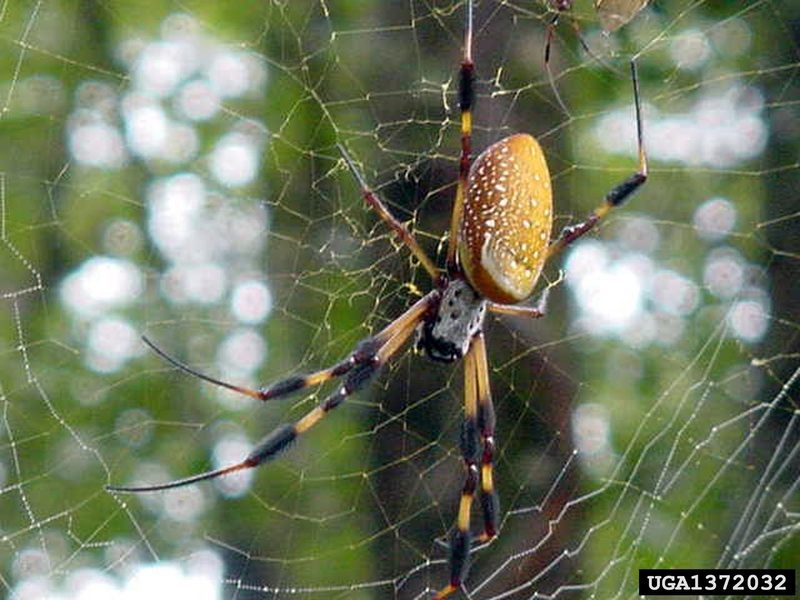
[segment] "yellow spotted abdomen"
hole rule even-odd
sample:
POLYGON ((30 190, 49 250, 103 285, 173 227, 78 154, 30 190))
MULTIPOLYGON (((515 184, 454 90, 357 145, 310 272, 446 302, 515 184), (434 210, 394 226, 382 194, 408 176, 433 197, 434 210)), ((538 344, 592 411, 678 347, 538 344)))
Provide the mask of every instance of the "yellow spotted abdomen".
POLYGON ((552 193, 549 171, 541 147, 533 137, 527 134, 515 134, 490 146, 476 158, 470 169, 459 231, 458 247, 460 263, 472 287, 484 297, 498 303, 517 303, 530 296, 543 267, 552 227, 552 193))

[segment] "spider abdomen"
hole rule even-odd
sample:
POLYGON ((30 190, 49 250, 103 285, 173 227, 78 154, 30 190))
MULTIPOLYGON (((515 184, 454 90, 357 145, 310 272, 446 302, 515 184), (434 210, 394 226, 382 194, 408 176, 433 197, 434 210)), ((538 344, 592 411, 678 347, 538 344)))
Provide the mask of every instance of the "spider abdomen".
POLYGON ((546 257, 552 224, 552 194, 549 171, 541 147, 533 137, 527 134, 515 134, 490 146, 475 160, 470 169, 459 231, 459 259, 471 286, 484 297, 495 302, 507 304, 520 302, 532 294, 546 257))

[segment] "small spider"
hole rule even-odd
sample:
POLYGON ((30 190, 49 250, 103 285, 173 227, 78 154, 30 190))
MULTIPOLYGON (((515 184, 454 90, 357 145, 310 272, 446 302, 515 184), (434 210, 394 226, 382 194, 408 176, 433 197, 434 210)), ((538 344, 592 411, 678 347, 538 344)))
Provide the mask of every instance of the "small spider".
POLYGON ((340 377, 345 377, 338 389, 296 422, 275 427, 240 463, 166 483, 141 486, 106 486, 110 492, 149 492, 179 487, 256 467, 276 457, 294 441, 371 380, 416 332, 416 346, 433 361, 452 362, 464 358, 464 419, 460 438, 465 474, 455 526, 449 540, 449 583, 434 596, 440 600, 458 590, 466 578, 473 538, 470 528, 472 501, 478 490, 484 529, 474 540, 486 543, 497 534, 499 503, 493 477, 495 415, 492 403, 483 327, 486 311, 535 318, 545 315, 546 290, 537 306, 517 305, 531 296, 546 260, 589 231, 612 209, 622 204, 647 179, 647 163, 643 143, 636 63, 631 62, 637 128, 638 170, 607 193, 602 203, 581 223, 565 228, 555 241, 549 242, 553 219, 551 180, 540 144, 529 134, 514 134, 491 145, 470 163, 475 73, 472 57, 472 2, 468 2, 458 95, 461 114, 461 155, 444 272, 438 269, 406 226, 393 217, 376 193, 372 191, 343 146, 338 146, 344 161, 356 180, 366 201, 407 246, 433 280, 434 288, 378 333, 361 341, 347 358, 333 366, 307 375, 290 377, 260 389, 250 389, 212 378, 167 355, 147 338, 142 338, 157 354, 181 370, 206 381, 265 402, 340 377))
POLYGON ((630 21, 641 11, 645 8, 650 0, 596 0, 595 8, 602 27, 608 33, 612 32, 626 24, 630 21))
MULTIPOLYGON (((611 33, 629 22, 646 7, 650 0, 595 0, 595 7, 601 26, 606 33, 611 33)), ((548 45, 552 37, 552 30, 557 24, 561 15, 571 10, 574 0, 547 0, 548 9, 555 13, 548 26, 548 45)), ((573 20, 573 28, 578 32, 577 22, 573 20)), ((584 42, 581 40, 584 49, 588 51, 584 42)))
MULTIPOLYGON (((629 22, 648 4, 649 0, 595 0, 595 9, 602 28, 606 34, 613 32, 629 22)), ((556 86, 550 63, 551 47, 556 28, 562 15, 569 13, 572 9, 574 0, 546 0, 548 11, 554 13, 547 25, 547 32, 544 50, 544 63, 553 93, 562 110, 569 116, 569 111, 562 99, 556 86)), ((616 70, 592 52, 581 34, 580 27, 576 18, 570 13, 569 18, 576 37, 585 53, 594 60, 615 72, 616 70)))

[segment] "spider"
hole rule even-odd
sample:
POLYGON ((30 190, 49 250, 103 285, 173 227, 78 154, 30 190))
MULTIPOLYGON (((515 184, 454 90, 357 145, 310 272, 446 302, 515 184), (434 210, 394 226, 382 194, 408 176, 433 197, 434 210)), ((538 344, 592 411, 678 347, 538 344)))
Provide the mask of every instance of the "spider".
POLYGON ((631 65, 637 128, 638 170, 613 188, 583 222, 567 227, 551 242, 552 196, 549 172, 540 144, 529 134, 514 134, 489 146, 471 163, 472 110, 475 98, 475 67, 472 57, 473 20, 472 1, 468 1, 458 91, 461 127, 460 161, 444 271, 436 267, 408 228, 392 215, 378 195, 370 188, 343 145, 337 145, 347 168, 352 172, 366 202, 399 237, 433 279, 433 289, 382 330, 358 343, 346 359, 332 366, 307 375, 292 376, 260 389, 250 389, 210 377, 169 356, 145 336, 144 341, 154 352, 179 369, 205 381, 265 402, 342 376, 343 384, 295 423, 281 424, 260 441, 242 462, 167 483, 139 486, 106 486, 108 492, 150 492, 180 487, 258 466, 274 458, 357 391, 363 388, 416 332, 416 347, 433 360, 448 363, 464 359, 464 418, 459 442, 465 473, 455 524, 448 543, 449 581, 434 597, 440 600, 458 590, 466 579, 473 539, 470 529, 472 503, 478 491, 484 529, 474 539, 486 543, 498 533, 499 498, 494 485, 495 422, 483 328, 486 312, 538 318, 545 315, 546 289, 536 306, 518 305, 531 296, 545 262, 591 229, 612 209, 619 206, 647 180, 647 162, 643 143, 638 78, 634 60, 631 65))
MULTIPOLYGON (((595 0, 595 9, 602 28, 606 34, 613 32, 630 21, 648 4, 649 0, 595 0)), ((547 9, 554 14, 547 25, 547 32, 544 50, 544 63, 553 93, 559 105, 566 114, 571 114, 562 99, 556 86, 550 63, 551 47, 556 28, 562 15, 571 11, 574 0, 547 0, 547 9)), ((615 72, 618 71, 592 52, 581 34, 580 27, 577 20, 573 15, 569 15, 571 24, 575 34, 584 52, 595 61, 615 72)))
MULTIPOLYGON (((595 7, 601 26, 606 33, 611 33, 629 22, 641 11, 646 7, 650 0, 595 0, 595 7)), ((547 0, 549 10, 555 13, 548 26, 547 44, 551 41, 554 28, 557 24, 561 15, 571 10, 574 0, 547 0)), ((573 19, 573 27, 578 34, 579 28, 577 22, 573 19)), ((588 52, 585 42, 581 39, 582 47, 588 52)), ((549 45, 546 49, 546 55, 549 55, 549 45)))
POLYGON ((601 25, 605 32, 612 32, 626 24, 630 21, 641 11, 645 8, 650 0, 596 0, 595 6, 601 25))

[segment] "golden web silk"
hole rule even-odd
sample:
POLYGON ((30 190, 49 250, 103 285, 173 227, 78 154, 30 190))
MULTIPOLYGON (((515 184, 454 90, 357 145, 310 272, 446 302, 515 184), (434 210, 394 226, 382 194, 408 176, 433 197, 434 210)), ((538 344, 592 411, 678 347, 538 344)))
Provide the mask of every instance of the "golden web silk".
POLYGON ((494 302, 507 304, 520 302, 531 295, 546 258, 552 225, 552 192, 549 171, 541 147, 533 137, 527 134, 518 134, 506 138, 488 147, 473 163, 469 174, 459 234, 459 257, 466 276, 473 288, 486 298, 494 302))

